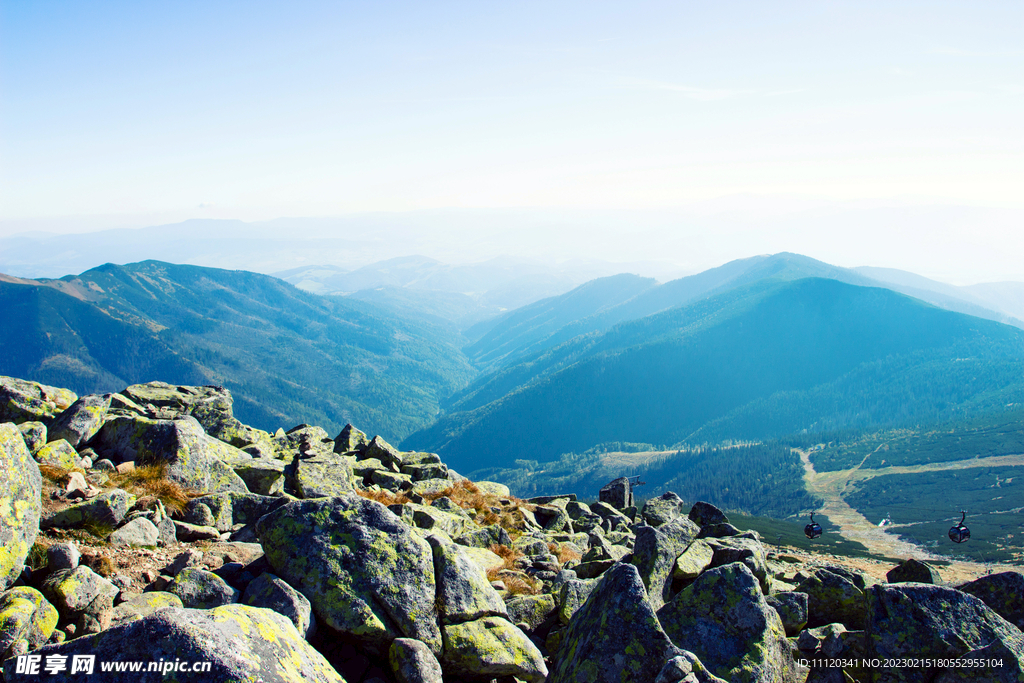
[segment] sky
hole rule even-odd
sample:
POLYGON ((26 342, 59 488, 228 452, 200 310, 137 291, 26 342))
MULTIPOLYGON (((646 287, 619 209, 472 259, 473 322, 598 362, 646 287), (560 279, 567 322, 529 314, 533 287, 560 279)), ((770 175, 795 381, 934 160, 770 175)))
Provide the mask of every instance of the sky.
POLYGON ((0 0, 0 238, 28 231, 71 232, 157 225, 195 218, 265 221, 285 217, 342 217, 391 212, 398 220, 440 210, 485 210, 510 216, 476 230, 508 230, 518 212, 551 217, 558 257, 586 239, 588 224, 578 216, 608 212, 597 247, 629 243, 630 258, 668 259, 698 269, 756 253, 793 250, 841 265, 895 266, 960 284, 1024 276, 1024 2, 551 2, 182 2, 167 3, 0 0))

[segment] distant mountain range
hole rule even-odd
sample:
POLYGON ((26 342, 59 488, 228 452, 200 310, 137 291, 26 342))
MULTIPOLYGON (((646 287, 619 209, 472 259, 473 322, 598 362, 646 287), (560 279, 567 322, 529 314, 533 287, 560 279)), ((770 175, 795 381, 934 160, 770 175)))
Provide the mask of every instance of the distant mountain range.
POLYGON ((348 421, 397 439, 434 420, 440 400, 466 384, 476 374, 459 350, 460 338, 453 329, 397 316, 361 301, 315 296, 267 275, 147 261, 124 266, 108 265, 56 280, 24 280, 6 277, 0 283, 0 373, 70 388, 80 393, 116 391, 133 382, 161 380, 176 384, 222 384, 234 392, 236 413, 243 421, 270 430, 306 422, 338 430, 348 421))
MULTIPOLYGON (((1024 331, 1002 324, 940 309, 883 288, 858 286, 819 277, 792 279, 794 256, 776 260, 778 277, 765 277, 743 284, 681 306, 613 325, 602 324, 623 304, 589 318, 568 325, 582 334, 535 348, 517 362, 483 376, 453 398, 443 419, 406 439, 405 447, 438 451, 457 469, 510 466, 516 459, 551 460, 566 452, 581 452, 603 442, 639 442, 664 445, 763 439, 791 433, 934 419, 990 410, 1024 400, 1024 331)), ((647 301, 659 288, 650 288, 629 301, 647 301)), ((707 283, 722 280, 702 273, 707 283)))

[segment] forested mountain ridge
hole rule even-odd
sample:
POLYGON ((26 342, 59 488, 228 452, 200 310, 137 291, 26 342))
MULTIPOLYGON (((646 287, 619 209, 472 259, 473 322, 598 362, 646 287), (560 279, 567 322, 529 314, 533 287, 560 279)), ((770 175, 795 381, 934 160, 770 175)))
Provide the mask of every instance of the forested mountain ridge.
POLYGON ((80 393, 109 391, 146 378, 181 384, 221 383, 234 393, 237 413, 256 427, 312 421, 338 429, 348 421, 362 422, 374 431, 407 434, 434 419, 439 401, 466 383, 474 373, 458 349, 460 337, 450 329, 400 317, 364 302, 311 295, 275 278, 254 273, 148 261, 122 266, 110 264, 58 280, 27 281, 10 278, 0 284, 0 310, 4 319, 0 373, 69 387, 80 393))
POLYGON ((790 281, 763 280, 696 303, 615 326, 608 331, 578 337, 474 384, 438 423, 407 438, 405 447, 435 450, 461 470, 508 466, 517 459, 552 460, 562 453, 581 452, 596 444, 615 441, 669 444, 738 438, 757 439, 800 431, 886 424, 896 419, 937 418, 960 411, 980 411, 1023 398, 1024 383, 1024 332, 1015 328, 939 309, 885 289, 853 286, 833 280, 812 278, 790 281))

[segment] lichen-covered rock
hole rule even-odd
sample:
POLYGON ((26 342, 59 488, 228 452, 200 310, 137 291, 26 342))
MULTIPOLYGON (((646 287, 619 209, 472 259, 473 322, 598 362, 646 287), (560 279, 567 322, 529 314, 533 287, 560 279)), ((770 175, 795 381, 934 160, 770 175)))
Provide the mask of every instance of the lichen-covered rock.
POLYGON ((47 427, 44 423, 36 421, 30 421, 19 424, 18 428, 21 433, 27 447, 34 457, 39 450, 46 445, 48 438, 48 431, 47 427))
POLYGON ((49 639, 58 621, 58 612, 44 597, 40 592, 33 588, 20 586, 0 594, 0 662, 12 655, 19 641, 23 642, 26 650, 35 650, 49 639))
POLYGON ((0 499, 0 590, 6 589, 20 576, 26 558, 38 534, 41 511, 42 481, 38 465, 31 455, 18 428, 13 423, 2 423, 0 427, 0 491, 4 492, 0 499))
POLYGON ((232 466, 235 472, 244 482, 249 491, 255 494, 273 496, 281 493, 284 489, 286 478, 285 472, 286 466, 282 461, 276 459, 261 457, 232 462, 232 466))
POLYGON ((981 600, 998 614, 1024 632, 1024 573, 1009 571, 985 576, 960 586, 958 590, 973 595, 981 600))
POLYGON ((892 569, 886 574, 886 578, 889 583, 899 583, 908 582, 936 584, 941 582, 941 578, 937 570, 925 563, 912 558, 909 558, 892 569))
POLYGON ((12 422, 16 424, 31 421, 38 421, 49 424, 54 416, 67 408, 77 400, 77 395, 70 390, 5 376, 0 376, 0 423, 12 422))
POLYGON ((112 613, 112 625, 118 625, 141 619, 150 615, 161 609, 168 607, 181 608, 185 606, 177 595, 164 591, 150 591, 138 595, 115 606, 112 613))
POLYGON ((349 423, 342 430, 335 438, 333 451, 337 453, 359 452, 365 449, 369 442, 366 434, 349 423))
MULTIPOLYGON (((262 680, 268 683, 345 683, 343 679, 318 652, 305 641, 286 618, 269 610, 234 604, 207 610, 169 608, 94 635, 42 648, 36 654, 65 656, 70 664, 74 655, 95 655, 97 662, 208 662, 211 668, 198 676, 192 672, 103 672, 101 680, 98 665, 94 674, 67 675, 61 679, 70 683, 89 683, 100 680, 106 683, 191 683, 198 680, 210 683, 231 683, 262 680)), ((39 675, 16 674, 14 659, 4 662, 4 674, 8 683, 38 682, 39 675)))
POLYGON ((250 606, 271 609, 289 619, 295 626, 299 633, 308 639, 315 631, 315 620, 313 616, 311 604, 308 599, 277 576, 266 572, 249 583, 242 598, 241 602, 250 606))
POLYGON ((311 457, 297 457, 294 462, 294 488, 299 497, 307 499, 321 497, 328 497, 352 493, 353 489, 352 481, 353 473, 352 467, 347 459, 333 453, 311 457))
POLYGON ((485 676, 512 676, 533 683, 543 683, 548 673, 542 654, 527 636, 503 617, 491 616, 468 622, 443 626, 444 650, 442 660, 444 671, 454 675, 485 676))
POLYGON ((525 624, 528 631, 532 632, 546 623, 552 622, 558 618, 557 612, 558 604, 554 596, 545 593, 534 595, 523 595, 511 597, 506 601, 506 606, 509 620, 517 625, 525 624))
POLYGON ((960 656, 947 668, 941 669, 931 681, 931 683, 964 683, 982 681, 997 683, 1019 683, 1024 680, 1024 658, 1019 654, 1024 648, 1024 642, 1008 642, 997 640, 984 646, 973 649, 960 656))
POLYGON ((98 432, 104 421, 111 403, 111 395, 97 395, 93 394, 81 397, 55 418, 49 430, 49 440, 65 439, 75 449, 88 443, 98 432))
POLYGON ((453 514, 433 506, 418 505, 410 503, 403 506, 401 517, 408 524, 424 530, 439 530, 453 538, 458 536, 467 530, 476 528, 475 524, 470 521, 466 516, 453 514))
POLYGON ((717 507, 707 502, 699 501, 693 505, 688 514, 689 519, 702 527, 708 525, 727 524, 729 521, 727 516, 717 507))
POLYGON ((495 524, 478 529, 473 529, 465 532, 454 539, 456 543, 464 546, 478 548, 489 548, 493 545, 502 545, 511 547, 512 541, 507 531, 499 525, 495 524))
POLYGON ((766 594, 770 592, 770 575, 767 564, 767 552, 762 543, 756 539, 736 536, 725 538, 710 538, 705 541, 713 551, 711 567, 723 566, 735 562, 740 562, 746 565, 760 582, 762 592, 766 594))
POLYGON ((403 463, 400 469, 400 473, 410 475, 412 482, 434 479, 446 479, 448 474, 448 469, 446 465, 442 463, 433 463, 413 464, 403 463))
POLYGON ((710 566, 714 555, 713 549, 704 540, 696 539, 677 557, 673 575, 674 579, 687 580, 692 580, 710 566))
POLYGON ((473 620, 486 616, 507 616, 506 605, 492 586, 483 570, 467 555, 462 547, 437 535, 430 535, 426 537, 432 549, 436 590, 436 604, 442 625, 473 620))
POLYGON ((557 650, 552 657, 551 683, 602 683, 611 680, 627 683, 648 683, 654 680, 667 662, 682 653, 669 639, 648 602, 645 588, 636 567, 630 564, 619 563, 606 572, 583 606, 573 616, 564 630, 557 650))
POLYGON ((47 577, 41 585, 41 591, 46 598, 58 611, 63 619, 72 621, 89 608, 90 604, 99 597, 113 599, 120 591, 115 585, 85 566, 79 566, 73 569, 60 570, 47 577))
POLYGON ((78 455, 74 448, 65 440, 61 439, 55 441, 51 441, 36 451, 35 458, 41 463, 57 466, 66 469, 71 469, 75 467, 78 455))
POLYGON ((679 516, 666 521, 658 527, 650 526, 641 527, 637 532, 631 561, 637 568, 647 590, 648 599, 655 612, 671 598, 671 588, 676 560, 682 552, 696 537, 700 530, 694 523, 684 517, 679 516))
POLYGON ((797 591, 808 594, 808 614, 807 625, 811 627, 821 626, 830 623, 842 623, 848 628, 856 630, 863 629, 867 612, 865 593, 846 578, 825 569, 818 569, 798 584, 797 591))
POLYGON ((386 506, 354 495, 292 502, 263 517, 255 528, 274 573, 311 599, 319 623, 352 637, 383 655, 396 637, 409 637, 424 641, 436 654, 442 650, 435 596, 435 580, 433 556, 429 543, 415 536, 386 506))
POLYGON ((658 497, 650 499, 645 503, 641 511, 641 516, 648 525, 658 527, 674 519, 686 516, 686 504, 674 492, 667 492, 658 497))
POLYGON ((773 683, 793 678, 794 665, 789 645, 780 616, 766 602, 756 578, 745 564, 737 562, 707 570, 658 612, 658 618, 674 644, 695 654, 712 673, 726 680, 773 683))
POLYGON ((190 567, 179 572, 171 583, 167 586, 166 591, 178 597, 186 608, 208 609, 237 602, 240 593, 228 584, 224 579, 210 571, 194 567, 190 567))
POLYGON ((570 579, 561 584, 559 591, 558 607, 559 611, 559 620, 564 624, 568 624, 577 611, 582 607, 598 584, 598 579, 570 579))
POLYGON ((631 485, 627 477, 620 477, 609 483, 600 489, 598 501, 618 510, 633 506, 633 494, 631 485))
POLYGON ((434 655, 426 645, 416 639, 398 638, 392 644, 389 650, 389 663, 398 683, 443 683, 442 668, 434 655))
MULTIPOLYGON (((947 587, 923 584, 877 584, 868 590, 866 632, 873 657, 894 660, 925 656, 940 659, 953 659, 961 657, 969 652, 999 642, 1017 662, 1004 662, 1004 668, 1024 664, 1024 637, 1019 630, 974 596, 947 587)), ((878 681, 930 681, 935 671, 924 668, 893 667, 877 670, 878 681)), ((997 680, 998 671, 975 670, 974 674, 987 680, 997 680)))
POLYGON ((474 483, 481 494, 495 496, 503 498, 507 498, 511 495, 511 491, 507 485, 496 482, 488 481, 478 481, 474 483))
POLYGON ((43 528, 76 528, 91 527, 97 531, 104 528, 112 529, 118 526, 124 519, 129 509, 134 503, 134 497, 121 489, 111 489, 86 502, 73 505, 65 509, 52 514, 43 519, 40 525, 43 528))
POLYGON ((153 522, 144 517, 137 517, 111 533, 109 540, 110 544, 114 546, 147 547, 156 547, 159 537, 159 530, 153 522))
POLYGON ((806 625, 808 617, 808 594, 794 591, 785 591, 766 596, 767 602, 779 615, 788 636, 792 637, 797 635, 806 625))
POLYGON ((361 453, 360 459, 373 458, 380 460, 385 466, 392 467, 401 468, 403 461, 402 454, 396 449, 379 436, 375 436, 361 453))
POLYGON ((134 461, 139 465, 164 463, 167 467, 167 478, 184 486, 201 491, 228 491, 249 492, 244 483, 228 463, 246 459, 251 457, 236 448, 206 434, 196 418, 188 416, 174 420, 157 420, 141 417, 132 418, 118 417, 104 423, 95 438, 95 448, 122 461, 134 461))
POLYGON ((380 470, 376 470, 371 473, 370 479, 372 483, 386 490, 394 492, 401 490, 412 483, 411 476, 395 472, 380 470))

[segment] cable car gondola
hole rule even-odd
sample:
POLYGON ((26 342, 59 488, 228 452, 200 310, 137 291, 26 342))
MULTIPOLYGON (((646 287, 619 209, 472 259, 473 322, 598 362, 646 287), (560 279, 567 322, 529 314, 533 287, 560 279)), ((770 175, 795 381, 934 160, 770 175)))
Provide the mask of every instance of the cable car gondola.
POLYGON ((966 511, 961 511, 962 515, 961 521, 956 525, 950 528, 948 533, 949 539, 955 543, 963 543, 970 539, 971 534, 969 528, 964 525, 966 515, 966 511))
POLYGON ((821 536, 823 532, 821 525, 813 521, 813 511, 810 515, 810 523, 806 525, 804 531, 807 538, 812 540, 821 536))

